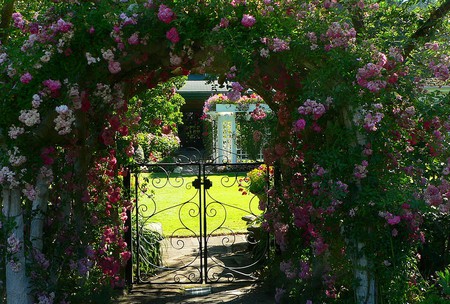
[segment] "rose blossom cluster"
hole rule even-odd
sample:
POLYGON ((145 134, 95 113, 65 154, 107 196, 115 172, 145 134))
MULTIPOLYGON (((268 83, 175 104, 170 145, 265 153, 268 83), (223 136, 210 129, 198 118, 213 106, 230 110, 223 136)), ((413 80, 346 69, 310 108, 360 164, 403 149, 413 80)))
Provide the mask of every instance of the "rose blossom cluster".
POLYGON ((256 20, 254 16, 248 14, 244 14, 241 20, 241 24, 245 27, 249 28, 253 26, 256 22, 256 20))
POLYGON ((8 132, 8 136, 12 139, 17 139, 18 137, 19 136, 25 132, 25 129, 21 127, 17 127, 13 125, 14 126, 11 126, 8 132))
POLYGON ((368 161, 364 160, 363 160, 360 165, 355 165, 354 172, 354 177, 357 179, 362 179, 366 177, 367 177, 368 170, 367 169, 368 165, 368 161))
POLYGON ((298 113, 302 115, 312 115, 314 120, 318 120, 326 111, 326 109, 324 105, 314 100, 307 99, 298 109, 298 113))
POLYGON ((26 157, 20 154, 19 148, 15 146, 14 148, 13 146, 13 151, 9 150, 8 152, 9 160, 10 164, 15 167, 21 166, 23 164, 27 161, 26 157))
POLYGON ((159 7, 157 16, 159 20, 167 24, 168 24, 176 18, 176 16, 174 12, 167 6, 163 4, 162 3, 159 7))
POLYGON ((30 127, 40 123, 40 115, 37 109, 33 109, 29 110, 22 110, 20 111, 20 115, 18 119, 27 126, 30 127))
POLYGON ((449 79, 450 77, 450 56, 446 55, 442 55, 439 59, 438 63, 433 62, 435 61, 430 62, 429 66, 435 77, 440 80, 445 81, 449 79))
POLYGON ((329 51, 334 48, 347 48, 351 45, 355 43, 356 39, 356 30, 346 23, 341 24, 337 22, 333 22, 329 27, 325 34, 325 38, 329 43, 325 45, 325 51, 329 51))
POLYGON ((440 185, 436 186, 430 184, 425 191, 424 196, 426 203, 432 206, 439 207, 442 212, 450 212, 450 201, 449 203, 450 195, 450 184, 447 180, 442 180, 440 185))
POLYGON ((289 44, 290 44, 289 40, 285 40, 275 37, 277 38, 261 38, 260 40, 263 44, 267 45, 268 49, 273 52, 277 53, 278 52, 288 51, 290 48, 289 44))
POLYGON ((404 59, 400 49, 398 48, 391 47, 388 54, 389 58, 386 54, 379 52, 373 56, 374 61, 367 64, 363 67, 358 69, 356 77, 358 85, 365 88, 374 93, 375 93, 383 89, 389 84, 393 84, 397 83, 399 76, 404 76, 408 74, 407 70, 400 71, 396 72, 395 69, 398 63, 402 63, 404 59), (383 75, 384 72, 388 75, 383 75))
POLYGON ((387 83, 385 80, 377 79, 376 78, 382 77, 382 71, 383 67, 377 64, 371 63, 367 63, 363 68, 359 68, 356 76, 358 85, 359 85, 368 89, 372 92, 377 92, 382 89, 386 87, 387 83))
POLYGON ((257 104, 255 109, 250 113, 251 118, 255 121, 261 120, 265 119, 267 115, 265 111, 257 104))
POLYGON ((44 81, 43 80, 43 85, 51 92, 49 92, 52 97, 55 98, 59 96, 59 91, 61 87, 61 83, 59 80, 55 80, 49 79, 44 81))
POLYGON ((58 133, 60 135, 65 135, 70 133, 72 129, 72 125, 75 120, 72 110, 69 109, 67 105, 60 105, 62 106, 57 106, 55 109, 58 114, 58 115, 54 120, 55 125, 55 129, 58 133))
POLYGON ((316 50, 318 47, 317 43, 318 39, 316 33, 314 32, 308 32, 306 35, 306 36, 309 40, 311 42, 311 46, 310 49, 312 50, 316 50))
POLYGON ((27 183, 26 182, 25 187, 22 191, 22 192, 30 201, 34 201, 36 198, 37 193, 35 188, 31 184, 27 183))
POLYGON ((14 23, 14 27, 15 27, 22 30, 23 31, 25 31, 25 27, 26 23, 21 14, 17 12, 16 12, 12 14, 12 18, 14 23))
POLYGON ((4 185, 9 184, 10 189, 11 189, 19 185, 19 183, 16 177, 16 173, 9 169, 11 168, 5 166, 0 169, 0 185, 4 185))
POLYGON ((378 127, 377 124, 379 124, 383 118, 385 114, 378 112, 374 114, 373 115, 370 111, 369 113, 367 113, 364 119, 364 123, 363 127, 368 131, 373 131, 371 132, 377 131, 378 127))

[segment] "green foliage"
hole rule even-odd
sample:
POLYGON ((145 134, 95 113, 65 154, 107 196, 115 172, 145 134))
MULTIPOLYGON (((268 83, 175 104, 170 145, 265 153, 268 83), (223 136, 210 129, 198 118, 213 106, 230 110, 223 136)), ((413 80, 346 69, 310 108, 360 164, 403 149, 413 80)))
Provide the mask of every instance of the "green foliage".
POLYGON ((137 139, 138 147, 142 147, 143 153, 143 158, 141 162, 149 161, 152 162, 156 162, 161 161, 166 158, 173 154, 180 146, 180 142, 179 137, 172 133, 168 134, 155 135, 150 133, 137 133, 137 139))
POLYGON ((152 133, 156 135, 160 135, 164 126, 170 127, 170 130, 176 133, 178 124, 182 123, 182 119, 181 106, 185 104, 184 98, 175 91, 179 89, 185 84, 187 78, 186 76, 172 78, 166 82, 158 84, 154 89, 147 90, 131 99, 130 105, 139 109, 141 116, 138 133, 152 133))
POLYGON ((177 135, 178 126, 182 121, 181 107, 185 102, 184 98, 175 91, 182 87, 186 81, 186 77, 176 77, 167 82, 159 84, 154 88, 146 91, 134 97, 130 102, 130 106, 140 113, 141 120, 138 127, 135 131, 137 143, 136 149, 142 149, 142 155, 136 158, 138 162, 151 162, 160 161, 169 156, 180 147, 180 141, 177 135))
MULTIPOLYGON (((148 275, 152 274, 162 262, 162 250, 160 240, 161 242, 164 238, 160 233, 149 228, 145 223, 146 223, 142 217, 138 217, 138 219, 134 218, 133 227, 136 227, 136 221, 138 221, 139 225, 139 231, 133 230, 133 247, 139 256, 140 260, 139 267, 139 271, 148 275), (139 234, 139 248, 137 242, 137 234, 139 234)), ((137 269, 134 270, 136 273, 137 269)))
POLYGON ((442 294, 443 293, 445 297, 450 298, 450 266, 447 266, 447 268, 441 271, 437 271, 436 273, 437 277, 437 282, 442 290, 442 294))

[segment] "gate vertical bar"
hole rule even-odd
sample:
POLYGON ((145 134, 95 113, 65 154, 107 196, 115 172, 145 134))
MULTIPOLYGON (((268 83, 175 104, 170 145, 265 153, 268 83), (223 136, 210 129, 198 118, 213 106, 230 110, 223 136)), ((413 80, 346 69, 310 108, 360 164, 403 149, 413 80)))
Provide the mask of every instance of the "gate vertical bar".
MULTIPOLYGON (((124 238, 127 245, 127 250, 131 253, 130 257, 127 262, 125 270, 125 279, 128 290, 131 291, 133 282, 133 260, 132 231, 131 208, 128 208, 126 211, 127 219, 125 223, 126 230, 124 238)), ((124 178, 125 198, 126 200, 131 201, 131 175, 132 170, 129 166, 126 171, 127 173, 124 178)))
POLYGON ((204 179, 202 175, 202 170, 203 166, 200 162, 198 165, 198 173, 197 178, 199 182, 199 187, 198 191, 199 199, 199 241, 200 264, 200 271, 201 283, 206 283, 206 277, 205 279, 206 273, 204 268, 203 255, 205 254, 204 251, 207 247, 204 241, 203 236, 206 230, 203 229, 203 221, 206 220, 206 215, 203 210, 204 208, 204 198, 202 194, 202 190, 204 189, 204 179))
POLYGON ((204 263, 203 261, 204 270, 203 268, 204 278, 204 283, 208 283, 208 246, 207 241, 208 243, 207 228, 207 196, 205 184, 207 178, 206 175, 206 171, 205 166, 204 164, 201 168, 202 184, 203 198, 202 203, 203 201, 203 206, 202 210, 203 214, 203 234, 202 236, 204 240, 203 257, 204 263))
POLYGON ((139 182, 138 178, 138 174, 134 174, 135 180, 135 208, 136 234, 136 247, 135 251, 136 257, 136 280, 139 284, 140 282, 140 258, 139 253, 140 245, 140 241, 139 220, 139 193, 138 182, 139 182))

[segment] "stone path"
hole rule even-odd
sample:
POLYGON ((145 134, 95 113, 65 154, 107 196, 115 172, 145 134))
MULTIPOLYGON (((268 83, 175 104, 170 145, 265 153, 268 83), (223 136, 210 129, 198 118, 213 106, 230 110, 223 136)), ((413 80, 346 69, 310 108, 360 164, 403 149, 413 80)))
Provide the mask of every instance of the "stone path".
MULTIPOLYGON (((182 284, 164 282, 174 282, 174 277, 166 277, 164 271, 160 275, 153 277, 154 282, 163 282, 163 284, 141 284, 133 286, 132 291, 120 297, 115 303, 118 304, 139 304, 144 303, 161 304, 165 303, 170 304, 209 303, 213 304, 218 303, 232 303, 236 304, 241 303, 245 304, 250 303, 265 304, 274 303, 273 290, 266 290, 261 286, 254 282, 238 282, 230 283, 223 281, 211 284, 197 284, 186 282, 182 284)), ((172 267, 182 266, 194 256, 198 255, 198 243, 196 238, 184 238, 180 239, 171 239, 169 243, 178 244, 182 244, 182 250, 176 250, 171 246, 166 245, 162 251, 164 265, 168 265, 172 267)), ((236 235, 233 246, 229 247, 225 246, 216 246, 223 243, 223 236, 219 236, 211 237, 209 241, 210 251, 213 255, 223 253, 226 257, 226 252, 220 252, 223 250, 238 250, 229 256, 236 260, 238 260, 246 265, 249 254, 238 254, 242 246, 246 246, 245 235, 236 235)))
POLYGON ((119 304, 184 304, 199 303, 212 304, 221 303, 244 304, 274 304, 274 297, 271 291, 265 290, 260 286, 256 285, 230 285, 222 284, 220 285, 145 285, 134 287, 132 292, 121 297, 114 303, 119 304), (195 290, 202 289, 208 291, 210 287, 210 292, 203 295, 192 295, 189 291, 193 289, 195 290))

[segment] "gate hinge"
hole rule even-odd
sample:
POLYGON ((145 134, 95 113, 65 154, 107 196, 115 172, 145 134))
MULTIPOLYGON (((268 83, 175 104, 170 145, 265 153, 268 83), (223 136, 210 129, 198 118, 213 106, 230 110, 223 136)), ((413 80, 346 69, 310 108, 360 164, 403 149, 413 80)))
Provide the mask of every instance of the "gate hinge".
POLYGON ((196 189, 200 189, 202 184, 203 186, 204 184, 204 189, 210 189, 212 186, 212 181, 205 177, 203 181, 199 178, 195 179, 192 183, 193 187, 196 189))

